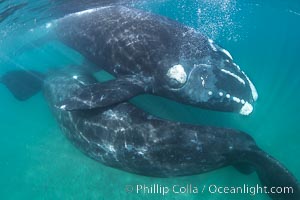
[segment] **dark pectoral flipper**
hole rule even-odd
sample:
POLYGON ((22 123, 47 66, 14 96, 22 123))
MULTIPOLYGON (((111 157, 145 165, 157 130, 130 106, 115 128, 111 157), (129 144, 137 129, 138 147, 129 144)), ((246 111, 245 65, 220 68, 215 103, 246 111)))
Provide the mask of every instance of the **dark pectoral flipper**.
POLYGON ((259 179, 261 180, 262 186, 267 186, 269 196, 274 200, 300 200, 300 186, 297 180, 289 170, 285 168, 282 164, 272 157, 263 151, 258 149, 257 151, 249 152, 245 154, 245 158, 252 164, 253 164, 256 169, 259 179), (276 193, 276 188, 278 189, 276 193))
POLYGON ((44 77, 44 75, 38 72, 34 71, 18 70, 14 70, 16 71, 12 71, 8 72, 1 77, 0 82, 6 86, 14 96, 17 100, 24 101, 28 99, 40 91, 43 83, 44 77))
POLYGON ((135 76, 125 76, 117 79, 108 81, 106 82, 100 83, 84 86, 76 91, 70 98, 66 99, 58 104, 56 106, 64 110, 73 111, 73 110, 92 109, 97 108, 104 107, 120 103, 128 100, 133 97, 146 92, 148 87, 150 83, 146 81, 146 79, 135 76))

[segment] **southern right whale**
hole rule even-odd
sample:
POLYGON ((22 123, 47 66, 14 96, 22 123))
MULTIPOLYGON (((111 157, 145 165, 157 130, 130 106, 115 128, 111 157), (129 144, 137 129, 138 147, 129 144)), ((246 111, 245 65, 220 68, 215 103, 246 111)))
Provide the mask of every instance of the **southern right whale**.
POLYGON ((126 102, 102 108, 75 111, 71 112, 57 108, 56 104, 62 100, 71 96, 73 92, 88 85, 97 83, 96 79, 90 74, 78 68, 68 68, 52 72, 44 76, 37 72, 15 71, 9 72, 2 76, 2 82, 18 99, 23 100, 29 96, 35 94, 34 90, 42 89, 48 103, 63 132, 72 143, 88 156, 108 166, 129 172, 146 176, 165 177, 183 176, 203 173, 227 166, 232 165, 244 173, 249 173, 253 168, 261 180, 262 185, 268 187, 269 196, 275 200, 300 200, 300 188, 297 180, 281 163, 259 148, 251 136, 243 132, 230 129, 207 126, 199 126, 169 121, 157 118, 126 102), (280 187, 289 188, 289 193, 270 193, 272 187, 280 187))
POLYGON ((70 14, 49 23, 45 26, 52 36, 83 55, 89 61, 113 75, 117 79, 103 83, 95 83, 79 89, 69 98, 56 103, 63 109, 68 110, 90 109, 112 105, 129 99, 139 94, 148 93, 175 100, 175 101, 196 106, 203 108, 221 111, 236 112, 247 115, 252 112, 254 103, 258 97, 255 87, 243 71, 234 62, 230 54, 224 49, 217 45, 210 39, 194 29, 162 16, 136 9, 122 6, 106 6, 82 11, 70 14))

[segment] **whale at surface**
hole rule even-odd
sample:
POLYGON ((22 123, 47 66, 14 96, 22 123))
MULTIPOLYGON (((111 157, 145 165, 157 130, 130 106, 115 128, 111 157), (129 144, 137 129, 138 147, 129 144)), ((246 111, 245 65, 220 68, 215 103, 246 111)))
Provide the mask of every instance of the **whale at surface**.
MULTIPOLYGON (((2 82, 19 98, 25 90, 18 90, 18 84, 22 84, 22 88, 26 87, 26 82, 38 84, 33 88, 42 88, 44 95, 58 122, 63 132, 72 143, 88 156, 106 165, 125 171, 146 176, 165 177, 183 176, 204 173, 223 167, 232 165, 245 174, 255 170, 263 186, 270 188, 275 187, 288 187, 291 193, 279 194, 268 193, 275 200, 298 200, 300 196, 300 190, 298 181, 282 164, 258 147, 252 137, 243 132, 230 129, 207 126, 199 126, 169 121, 157 118, 143 111, 127 102, 101 108, 74 111, 70 112, 56 107, 56 103, 71 96, 74 91, 97 82, 93 76, 79 68, 68 68, 49 73, 41 83, 41 76, 35 76, 40 73, 30 72, 32 80, 28 81, 29 77, 27 71, 16 72, 12 71, 2 76, 2 80, 12 80, 17 75, 19 82, 2 82)), ((29 94, 35 94, 28 88, 29 94)))

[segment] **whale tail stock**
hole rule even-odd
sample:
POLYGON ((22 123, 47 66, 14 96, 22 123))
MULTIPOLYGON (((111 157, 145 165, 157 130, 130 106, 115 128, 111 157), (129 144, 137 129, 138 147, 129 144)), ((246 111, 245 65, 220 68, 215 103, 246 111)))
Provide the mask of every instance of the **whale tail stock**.
POLYGON ((253 151, 249 151, 241 153, 242 157, 241 160, 242 164, 247 163, 253 165, 262 184, 262 188, 266 187, 266 193, 274 200, 300 200, 300 187, 299 183, 290 171, 279 162, 271 156, 265 152, 258 148, 253 151))
POLYGON ((39 92, 41 89, 43 85, 43 81, 45 77, 42 73, 36 71, 30 70, 31 71, 23 70, 13 70, 15 71, 10 71, 3 75, 0 79, 0 83, 4 84, 14 96, 17 100, 24 101, 28 99, 39 92))

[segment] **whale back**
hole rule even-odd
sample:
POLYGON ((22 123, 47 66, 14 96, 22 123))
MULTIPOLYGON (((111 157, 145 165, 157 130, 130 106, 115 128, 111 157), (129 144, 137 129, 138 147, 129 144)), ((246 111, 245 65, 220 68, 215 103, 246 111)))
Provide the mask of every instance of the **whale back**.
POLYGON ((157 73, 162 73, 163 62, 170 61, 178 64, 180 42, 179 33, 186 32, 190 29, 167 18, 135 9, 122 6, 105 6, 84 11, 72 14, 58 20, 57 21, 56 33, 59 40, 81 53, 86 58, 107 71, 117 76, 144 73, 145 75, 157 73))

